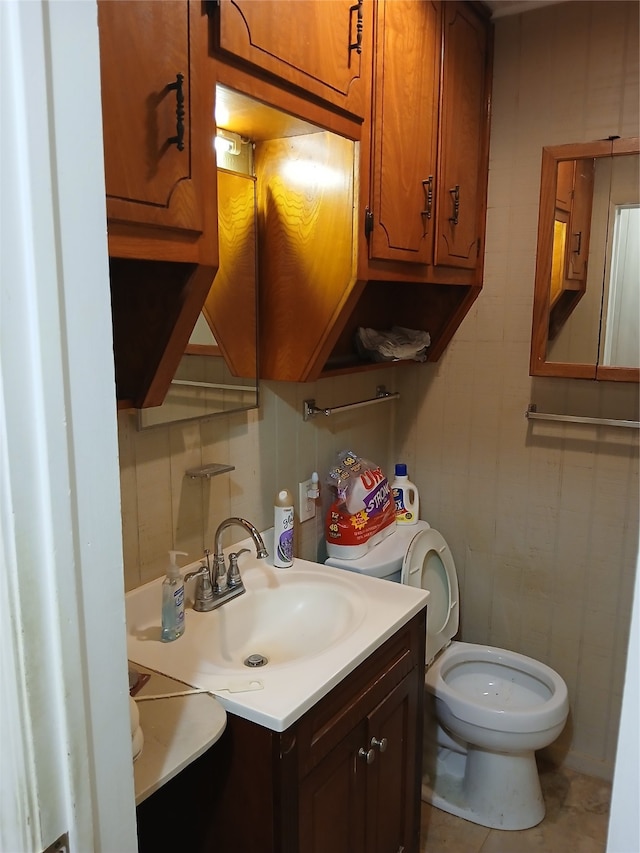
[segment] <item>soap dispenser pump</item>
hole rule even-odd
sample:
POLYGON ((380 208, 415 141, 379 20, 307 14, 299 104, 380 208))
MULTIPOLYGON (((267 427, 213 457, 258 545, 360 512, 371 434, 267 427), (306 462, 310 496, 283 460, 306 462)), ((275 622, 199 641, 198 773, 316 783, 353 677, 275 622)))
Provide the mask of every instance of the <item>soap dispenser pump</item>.
POLYGON ((166 643, 177 639, 184 633, 185 627, 184 598, 184 582, 177 564, 177 555, 187 556, 186 552, 171 550, 169 554, 169 563, 166 576, 162 585, 162 625, 161 640, 166 643))

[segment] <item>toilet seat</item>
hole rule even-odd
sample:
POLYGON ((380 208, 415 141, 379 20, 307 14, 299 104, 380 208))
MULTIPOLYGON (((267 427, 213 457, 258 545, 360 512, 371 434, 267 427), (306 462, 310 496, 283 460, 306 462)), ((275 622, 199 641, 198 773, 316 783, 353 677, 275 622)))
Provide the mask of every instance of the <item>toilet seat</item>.
POLYGON ((401 582, 411 586, 428 590, 430 594, 427 610, 426 665, 430 664, 439 652, 450 644, 459 627, 458 586, 457 574, 453 557, 444 537, 435 528, 428 528, 417 533, 410 543, 403 560, 401 575, 401 582))

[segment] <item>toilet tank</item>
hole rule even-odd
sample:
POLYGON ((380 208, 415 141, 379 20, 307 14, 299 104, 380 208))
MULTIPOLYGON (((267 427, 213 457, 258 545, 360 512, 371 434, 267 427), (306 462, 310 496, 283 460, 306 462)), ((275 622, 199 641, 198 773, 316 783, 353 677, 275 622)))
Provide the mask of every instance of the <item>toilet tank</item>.
POLYGON ((405 554, 413 538, 421 531, 430 528, 428 522, 419 520, 415 525, 397 525, 392 533, 377 544, 361 557, 349 560, 332 556, 326 559, 325 564, 330 566, 395 582, 400 582, 402 565, 405 554))

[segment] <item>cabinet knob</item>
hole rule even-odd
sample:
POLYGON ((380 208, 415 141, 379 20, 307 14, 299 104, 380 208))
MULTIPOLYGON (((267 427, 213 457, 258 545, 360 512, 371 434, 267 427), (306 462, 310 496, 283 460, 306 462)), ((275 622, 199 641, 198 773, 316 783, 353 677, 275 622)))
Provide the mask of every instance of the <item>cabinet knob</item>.
POLYGON ((370 744, 371 747, 375 748, 377 747, 381 753, 385 752, 388 745, 388 741, 386 737, 379 739, 375 737, 372 737, 370 744))
POLYGON ((376 754, 374 749, 372 748, 368 750, 364 748, 360 748, 358 752, 358 757, 366 761, 367 764, 371 764, 375 759, 376 754))

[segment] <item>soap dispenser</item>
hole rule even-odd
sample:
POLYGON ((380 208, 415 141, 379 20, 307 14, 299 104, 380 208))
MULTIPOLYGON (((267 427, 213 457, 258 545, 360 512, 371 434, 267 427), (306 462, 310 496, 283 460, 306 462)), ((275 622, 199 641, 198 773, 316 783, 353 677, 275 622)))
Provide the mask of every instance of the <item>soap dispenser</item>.
POLYGON ((169 563, 166 576, 162 585, 162 625, 161 640, 166 643, 177 639, 184 633, 185 625, 184 600, 184 582, 177 564, 177 555, 187 556, 186 552, 171 550, 169 554, 169 563))

